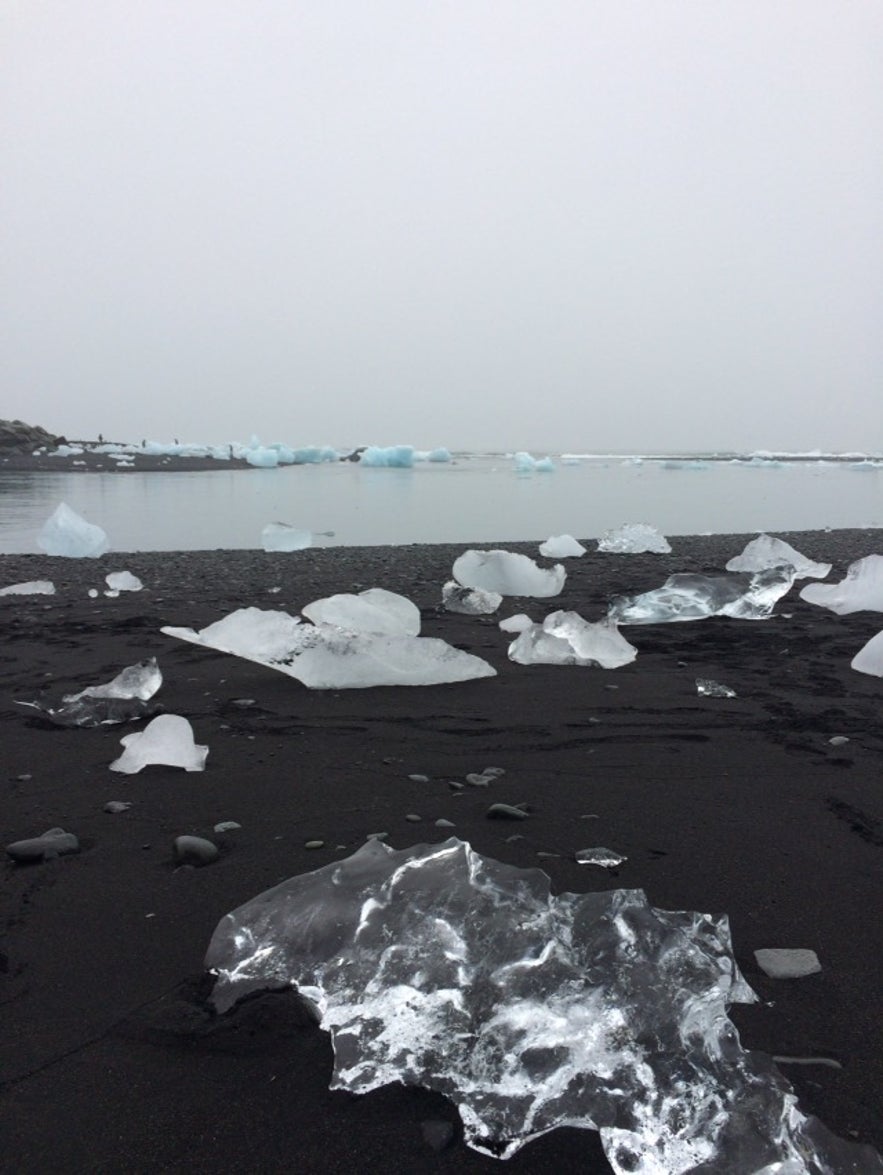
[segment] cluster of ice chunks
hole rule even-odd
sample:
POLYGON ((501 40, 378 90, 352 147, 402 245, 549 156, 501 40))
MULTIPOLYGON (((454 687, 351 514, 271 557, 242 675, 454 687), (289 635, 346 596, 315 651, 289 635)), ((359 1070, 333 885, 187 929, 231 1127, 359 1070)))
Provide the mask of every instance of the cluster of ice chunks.
POLYGON ((443 607, 449 612, 467 615, 489 615, 495 612, 502 602, 503 597, 500 593, 486 591, 480 588, 471 588, 463 587, 454 580, 450 580, 443 585, 442 596, 443 607))
POLYGON ((209 747, 195 744, 192 726, 187 719, 179 715, 163 714, 155 718, 141 731, 126 735, 120 740, 124 748, 124 753, 110 764, 110 769, 132 775, 148 765, 161 765, 178 767, 190 772, 204 771, 209 747))
POLYGON ((85 520, 65 503, 61 503, 45 523, 37 535, 37 543, 46 554, 67 557, 97 557, 105 553, 109 547, 108 536, 101 528, 85 520))
POLYGON ((297 988, 334 1042, 333 1088, 361 1094, 390 1083, 424 1086, 448 1096, 459 1108, 467 1145, 505 1159, 530 1140, 561 1125, 597 1130, 614 1172, 673 1175, 694 1170, 746 1172, 880 1171, 874 1151, 839 1139, 798 1109, 795 1094, 767 1056, 742 1049, 727 1006, 756 1000, 734 961, 726 916, 655 910, 641 890, 551 895, 549 878, 538 869, 522 870, 478 855, 467 843, 454 839, 397 851, 373 839, 351 856, 270 889, 222 918, 213 935, 204 964, 216 976, 212 999, 221 1014, 254 990, 297 988))
POLYGON ((514 454, 514 465, 517 473, 545 472, 553 472, 555 467, 551 458, 547 456, 543 458, 536 459, 529 452, 523 451, 519 451, 514 454))
POLYGON ((31 581, 10 585, 4 588, 0 589, 0 596, 35 595, 54 595, 56 590, 54 584, 50 581, 40 580, 38 581, 31 581))
POLYGON ((539 545, 539 552, 543 557, 554 558, 580 557, 586 553, 586 548, 572 536, 568 534, 551 536, 539 545))
POLYGON ((762 533, 748 543, 740 555, 732 557, 726 564, 726 570, 733 572, 746 572, 751 573, 785 565, 794 568, 794 579, 811 578, 824 578, 831 570, 831 564, 818 563, 809 559, 789 544, 780 539, 762 533))
POLYGON ((633 554, 638 553, 671 553, 671 547, 666 538, 654 527, 641 523, 634 523, 607 530, 598 541, 597 548, 600 552, 633 554))
POLYGON ((266 525, 261 531, 261 541, 263 550, 270 552, 289 552, 309 548, 312 544, 312 533, 308 530, 301 529, 284 522, 274 522, 266 525))
POLYGON ((60 706, 54 707, 39 701, 25 702, 18 701, 20 705, 38 710, 44 717, 57 725, 76 727, 92 727, 100 725, 113 725, 146 717, 155 712, 156 707, 147 704, 162 685, 162 675, 155 657, 127 667, 108 683, 87 687, 79 692, 63 695, 60 706))
POLYGON ((470 549, 456 559, 452 570, 454 578, 464 587, 476 588, 506 596, 519 596, 543 598, 554 596, 560 593, 566 580, 566 571, 560 563, 549 569, 540 568, 535 561, 525 555, 498 549, 486 551, 470 549))
POLYGON ((873 554, 853 562, 849 567, 845 579, 836 585, 814 584, 805 586, 800 593, 800 597, 807 602, 827 608, 839 615, 844 615, 865 610, 883 612, 883 555, 873 554))
POLYGON ((637 651, 621 634, 616 624, 607 617, 596 623, 588 622, 574 611, 556 611, 546 616, 541 624, 533 624, 523 629, 509 647, 508 655, 511 660, 521 664, 548 664, 592 666, 611 670, 630 663, 637 657, 637 651))
POLYGON ((770 617, 778 600, 787 593, 793 583, 794 571, 790 566, 776 566, 751 575, 736 573, 712 577, 691 573, 681 573, 670 576, 660 588, 630 597, 617 597, 612 600, 608 612, 609 618, 620 624, 649 624, 696 620, 719 616, 748 620, 762 620, 770 617))

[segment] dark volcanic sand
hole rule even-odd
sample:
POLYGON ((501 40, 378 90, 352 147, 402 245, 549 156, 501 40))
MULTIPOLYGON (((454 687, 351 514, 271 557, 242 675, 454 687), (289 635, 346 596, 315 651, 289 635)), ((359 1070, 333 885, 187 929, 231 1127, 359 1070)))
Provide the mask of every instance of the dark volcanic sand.
MULTIPOLYGON (((802 1105, 838 1134, 883 1148, 883 1042, 879 998, 883 861, 881 681, 850 670, 850 658, 882 626, 879 613, 841 617, 798 600, 799 583, 768 623, 719 620, 626 629, 639 658, 619 671, 511 664, 496 621, 441 613, 439 591, 461 546, 412 546, 400 548, 322 549, 283 555, 254 551, 111 555, 95 560, 0 556, 0 585, 52 578, 58 596, 2 598, 2 844, 61 826, 81 837, 82 853, 30 867, 2 866, 2 1166, 5 1170, 258 1172, 609 1171, 594 1132, 560 1129, 526 1146, 504 1168, 457 1141, 438 1155, 422 1140, 421 1121, 458 1121, 454 1107, 438 1096, 397 1086, 361 1098, 327 1091, 331 1050, 326 1035, 304 1021, 290 995, 266 995, 213 1022, 200 1002, 203 952, 220 917, 274 883, 352 852, 371 832, 386 831, 395 848, 456 834, 487 855, 521 866, 542 864, 557 891, 643 887, 655 907, 729 913, 738 963, 764 1003, 732 1009, 745 1045, 775 1054, 834 1057, 843 1068, 786 1066, 802 1105), (247 603, 294 611, 319 596, 373 586, 403 592, 423 609, 424 630, 492 661, 500 676, 454 686, 314 692, 271 670, 164 637, 162 624, 200 627, 247 603), (169 712, 186 715, 211 753, 202 775, 157 766, 128 777, 107 770, 129 728, 50 729, 11 703, 44 687, 54 695, 110 679, 123 665, 156 654, 166 679, 158 697, 169 712), (176 834, 204 834, 223 819, 243 826, 221 837, 222 859, 203 869, 174 869, 169 848, 176 834), (770 946, 810 947, 824 970, 806 979, 776 982, 759 973, 752 952, 770 946), (142 578, 147 589, 112 600, 85 595, 110 571, 126 568, 142 578), (615 873, 577 866, 568 854, 598 843, 629 858, 615 873), (447 783, 493 764, 507 771, 488 791, 452 792, 447 783), (532 816, 516 827, 484 818, 495 800, 532 805, 532 816), (695 677, 721 680, 739 691, 735 700, 698 698, 695 677), (124 815, 102 812, 112 798, 134 802, 124 815), (320 852, 303 847, 313 837, 328 843, 320 852)), ((652 589, 674 571, 718 572, 751 536, 674 539, 672 556, 589 556, 570 562, 562 596, 549 601, 507 600, 499 615, 525 610, 535 619, 560 606, 597 619, 612 593, 652 589)), ((834 581, 853 559, 883 549, 880 530, 786 535, 807 556, 834 562, 834 581)))

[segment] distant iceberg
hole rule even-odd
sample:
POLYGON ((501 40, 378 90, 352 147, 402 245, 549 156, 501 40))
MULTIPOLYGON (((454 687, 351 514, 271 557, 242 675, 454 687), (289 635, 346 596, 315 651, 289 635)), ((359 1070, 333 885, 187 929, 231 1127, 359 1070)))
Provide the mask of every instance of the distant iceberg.
POLYGON ((415 451, 412 445, 396 445, 387 447, 368 446, 362 452, 359 458, 360 464, 372 467, 410 468, 414 465, 415 451))
POLYGON ((547 456, 536 460, 529 452, 523 451, 515 452, 513 459, 516 473, 547 472, 553 472, 555 468, 554 463, 551 458, 547 456))

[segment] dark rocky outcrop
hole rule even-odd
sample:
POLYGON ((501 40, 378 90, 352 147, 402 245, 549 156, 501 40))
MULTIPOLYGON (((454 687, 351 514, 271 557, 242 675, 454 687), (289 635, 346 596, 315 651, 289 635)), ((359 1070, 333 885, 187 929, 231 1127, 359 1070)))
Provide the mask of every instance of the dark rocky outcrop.
POLYGON ((19 453, 24 454, 31 453, 34 449, 44 447, 53 449, 66 442, 64 437, 51 434, 41 427, 29 425, 20 420, 0 420, 0 453, 19 453))

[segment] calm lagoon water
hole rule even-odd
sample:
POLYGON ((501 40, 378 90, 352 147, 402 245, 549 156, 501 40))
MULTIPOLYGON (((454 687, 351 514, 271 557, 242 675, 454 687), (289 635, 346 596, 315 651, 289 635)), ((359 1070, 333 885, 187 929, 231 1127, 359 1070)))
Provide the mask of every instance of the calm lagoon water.
POLYGON ((132 551, 259 548, 261 531, 268 522, 281 521, 314 531, 316 545, 379 545, 424 542, 477 543, 538 540, 564 532, 585 540, 626 522, 646 522, 671 535, 883 526, 883 463, 821 460, 753 463, 724 461, 594 458, 556 463, 554 472, 518 474, 506 456, 467 455, 449 464, 419 463, 409 469, 363 467, 349 462, 242 470, 155 473, 24 473, 0 472, 0 553, 38 552, 35 534, 61 501, 107 531, 113 551, 132 551))

